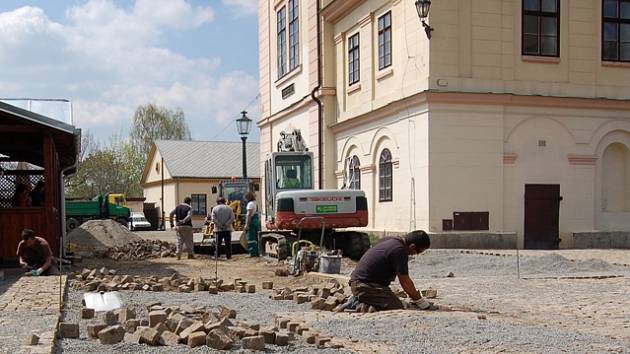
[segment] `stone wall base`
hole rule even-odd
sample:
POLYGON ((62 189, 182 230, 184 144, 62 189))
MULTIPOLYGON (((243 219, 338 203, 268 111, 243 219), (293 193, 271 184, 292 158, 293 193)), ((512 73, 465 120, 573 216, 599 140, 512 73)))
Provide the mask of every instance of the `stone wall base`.
MULTIPOLYGON (((443 232, 441 233, 429 233, 432 249, 515 249, 517 245, 517 234, 514 232, 443 232)), ((406 232, 399 232, 369 231, 369 233, 376 234, 381 237, 386 236, 406 235, 406 232)))
POLYGON ((572 232, 573 244, 573 248, 578 249, 630 249, 630 231, 586 231, 582 232, 572 232))

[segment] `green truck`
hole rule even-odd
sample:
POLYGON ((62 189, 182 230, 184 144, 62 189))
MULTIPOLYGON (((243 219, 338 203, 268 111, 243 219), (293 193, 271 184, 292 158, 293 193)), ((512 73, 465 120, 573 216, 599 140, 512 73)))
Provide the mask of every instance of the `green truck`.
POLYGON ((65 200, 66 222, 66 232, 70 232, 83 223, 89 220, 95 220, 112 219, 127 227, 130 219, 130 210, 126 204, 126 199, 124 194, 105 194, 94 197, 90 200, 65 200))

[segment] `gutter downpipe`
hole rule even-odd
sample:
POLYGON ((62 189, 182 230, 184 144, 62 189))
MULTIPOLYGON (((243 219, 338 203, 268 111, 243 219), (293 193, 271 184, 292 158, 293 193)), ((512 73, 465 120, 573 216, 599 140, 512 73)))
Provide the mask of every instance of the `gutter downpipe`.
MULTIPOLYGON (((60 187, 61 211, 60 215, 61 219, 61 237, 59 247, 59 269, 60 273, 59 280, 60 281, 59 308, 61 314, 63 310, 63 294, 64 290, 62 288, 63 264, 64 258, 64 240, 66 236, 66 220, 65 213, 66 215, 65 198, 65 173, 73 169, 76 171, 66 177, 70 177, 75 175, 79 165, 79 153, 77 153, 74 164, 60 171, 60 187)), ((81 145, 81 132, 78 128, 74 133, 79 137, 78 142, 79 146, 77 151, 80 151, 81 145)), ((71 119, 73 122, 73 114, 71 109, 71 119)))
POLYGON ((317 93, 320 89, 322 85, 321 51, 321 20, 320 16, 321 8, 320 0, 316 0, 317 38, 317 71, 318 79, 317 86, 312 90, 311 95, 312 99, 317 103, 318 107, 318 180, 319 190, 323 189, 323 129, 323 104, 317 93))

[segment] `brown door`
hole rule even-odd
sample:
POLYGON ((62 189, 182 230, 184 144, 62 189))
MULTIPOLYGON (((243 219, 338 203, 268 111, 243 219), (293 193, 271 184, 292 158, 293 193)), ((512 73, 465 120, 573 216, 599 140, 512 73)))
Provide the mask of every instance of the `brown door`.
POLYGON ((561 199, 560 194, 560 185, 546 185, 532 184, 530 185, 525 185, 525 210, 524 233, 524 245, 526 249, 558 249, 559 240, 559 208, 561 199))

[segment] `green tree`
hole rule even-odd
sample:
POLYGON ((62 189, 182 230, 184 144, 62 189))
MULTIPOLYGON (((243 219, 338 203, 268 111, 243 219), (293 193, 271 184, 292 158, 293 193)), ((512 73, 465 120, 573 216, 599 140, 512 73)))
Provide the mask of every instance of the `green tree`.
POLYGON ((130 134, 130 139, 134 148, 139 150, 143 155, 146 158, 154 141, 159 140, 191 140, 191 135, 189 129, 185 121, 184 113, 181 109, 171 110, 151 104, 147 104, 136 109, 133 119, 133 125, 130 134))
POLYGON ((154 141, 162 139, 167 140, 190 140, 191 136, 182 109, 171 110, 152 104, 138 107, 133 117, 133 125, 128 137, 123 139, 122 134, 114 134, 107 145, 99 145, 89 131, 85 131, 82 138, 82 144, 79 168, 75 177, 70 179, 67 186, 67 196, 72 197, 83 197, 90 198, 99 194, 110 193, 124 193, 129 197, 139 197, 143 195, 140 183, 149 152, 154 141))

